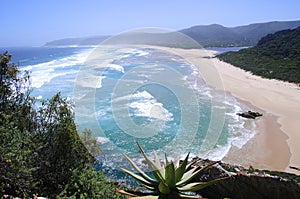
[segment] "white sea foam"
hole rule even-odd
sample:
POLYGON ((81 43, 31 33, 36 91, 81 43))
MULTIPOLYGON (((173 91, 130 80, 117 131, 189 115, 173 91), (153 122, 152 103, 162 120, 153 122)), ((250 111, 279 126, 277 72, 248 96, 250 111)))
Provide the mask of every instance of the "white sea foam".
POLYGON ((32 87, 38 88, 42 87, 45 83, 50 82, 53 78, 70 74, 73 74, 79 72, 75 70, 66 70, 62 72, 59 72, 55 70, 73 66, 83 64, 91 50, 86 50, 82 52, 71 56, 70 56, 59 59, 54 60, 47 62, 22 67, 22 70, 30 71, 31 78, 32 82, 32 87))
POLYGON ((97 137, 96 139, 98 143, 104 144, 105 143, 109 142, 109 139, 105 137, 97 137))
POLYGON ((130 53, 135 55, 136 56, 145 56, 149 54, 149 52, 143 50, 137 49, 133 49, 130 53))
POLYGON ((139 49, 127 49, 126 52, 127 53, 125 53, 119 57, 119 59, 126 58, 133 56, 137 57, 146 56, 150 53, 149 52, 139 49))
POLYGON ((87 73, 83 73, 85 74, 81 74, 80 78, 77 78, 76 83, 79 85, 83 87, 90 88, 102 88, 102 82, 104 78, 105 80, 106 76, 98 76, 93 74, 87 73))
POLYGON ((109 64, 106 66, 117 71, 124 73, 124 67, 120 65, 114 64, 109 64))
POLYGON ((239 148, 243 147, 255 134, 255 123, 250 121, 246 121, 252 124, 245 126, 245 119, 237 116, 236 113, 246 111, 244 107, 231 95, 216 91, 206 85, 207 84, 198 83, 197 79, 199 79, 197 70, 193 70, 193 72, 187 77, 189 78, 183 77, 190 83, 189 86, 190 88, 196 90, 199 94, 200 101, 204 100, 204 102, 207 100, 213 100, 213 104, 212 104, 215 109, 225 110, 225 115, 224 115, 226 122, 228 132, 229 136, 228 136, 226 144, 218 145, 215 149, 209 150, 207 154, 203 154, 203 157, 215 160, 219 160, 223 158, 228 152, 232 146, 239 148))
POLYGON ((146 91, 141 91, 143 92, 138 92, 132 95, 131 98, 134 101, 129 104, 129 107, 133 109, 134 111, 134 116, 145 117, 151 118, 152 119, 156 119, 164 121, 172 121, 173 119, 173 114, 163 107, 163 104, 158 102, 157 101, 151 94, 146 91))

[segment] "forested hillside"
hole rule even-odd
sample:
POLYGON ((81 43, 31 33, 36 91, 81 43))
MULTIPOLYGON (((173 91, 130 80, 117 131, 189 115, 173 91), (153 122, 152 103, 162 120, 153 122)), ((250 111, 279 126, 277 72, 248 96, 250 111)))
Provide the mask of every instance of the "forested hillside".
POLYGON ((269 34, 266 36, 260 39, 256 46, 249 48, 243 49, 239 51, 235 52, 229 52, 218 55, 218 58, 226 62, 230 63, 247 71, 250 71, 254 74, 262 76, 267 78, 271 78, 278 79, 291 82, 300 83, 300 27, 294 29, 289 29, 280 31, 273 34, 269 34))

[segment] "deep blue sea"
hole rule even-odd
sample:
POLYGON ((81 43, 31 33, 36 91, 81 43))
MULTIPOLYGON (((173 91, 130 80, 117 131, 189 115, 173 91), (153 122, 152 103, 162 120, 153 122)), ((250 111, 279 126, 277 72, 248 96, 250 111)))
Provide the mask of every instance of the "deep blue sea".
POLYGON ((86 128, 93 130, 93 136, 97 138, 104 153, 99 159, 103 166, 117 168, 127 163, 120 153, 126 153, 136 161, 141 163, 141 157, 136 146, 136 140, 150 153, 154 148, 161 157, 166 153, 172 158, 182 156, 189 152, 193 155, 216 160, 221 160, 232 146, 241 147, 254 135, 254 124, 245 126, 245 119, 237 117, 236 113, 247 110, 233 97, 227 93, 215 90, 204 82, 196 67, 186 61, 184 57, 167 52, 147 47, 126 46, 121 48, 111 47, 100 48, 90 47, 35 47, 1 48, 2 52, 6 49, 13 55, 12 61, 19 64, 21 69, 30 71, 32 83, 32 95, 40 99, 48 99, 56 93, 61 92, 62 96, 70 99, 75 105, 75 120, 80 131, 86 128))

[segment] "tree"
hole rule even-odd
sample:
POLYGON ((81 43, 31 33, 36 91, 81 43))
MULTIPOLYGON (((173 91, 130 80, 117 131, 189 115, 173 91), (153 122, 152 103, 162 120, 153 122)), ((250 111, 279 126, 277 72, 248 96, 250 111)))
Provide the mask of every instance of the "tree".
POLYGON ((8 64, 12 56, 6 52, 0 55, 0 125, 0 183, 1 181, 0 188, 1 192, 5 192, 14 195, 18 195, 24 197, 29 193, 32 186, 32 173, 35 167, 32 167, 33 159, 30 155, 33 151, 34 145, 31 140, 33 138, 30 132, 32 129, 31 122, 31 117, 34 112, 32 108, 33 100, 29 95, 30 91, 29 86, 30 85, 28 72, 22 76, 18 68, 15 64, 8 64))
POLYGON ((34 174, 36 178, 40 179, 39 185, 47 195, 55 195, 61 192, 65 186, 69 183, 71 174, 73 169, 83 169, 86 165, 95 161, 83 144, 77 131, 71 107, 67 100, 60 97, 62 96, 58 93, 53 98, 48 101, 43 101, 36 118, 37 127, 38 127, 36 132, 37 136, 36 141, 39 145, 36 150, 38 162, 37 161, 38 168, 34 174))
MULTIPOLYGON (((43 101, 36 106, 35 102, 35 98, 30 97, 30 78, 29 73, 25 72, 24 74, 20 72, 17 65, 9 63, 11 59, 11 55, 6 52, 0 55, 0 160, 0 193, 25 198, 31 197, 35 194, 42 195, 47 197, 54 198, 68 187, 70 183, 75 181, 77 176, 85 175, 79 172, 91 171, 91 165, 95 164, 95 159, 89 152, 81 140, 74 121, 74 115, 71 104, 67 100, 62 98, 60 93, 54 95, 52 99, 43 101)), ((91 137, 91 133, 87 133, 84 138, 85 142, 90 143, 92 150, 98 152, 93 148, 98 147, 95 139, 91 137)), ((97 190, 94 186, 84 190, 88 195, 90 191, 97 190)), ((94 180, 101 179, 96 177, 94 180)), ((72 194, 69 190, 68 194, 72 194)))

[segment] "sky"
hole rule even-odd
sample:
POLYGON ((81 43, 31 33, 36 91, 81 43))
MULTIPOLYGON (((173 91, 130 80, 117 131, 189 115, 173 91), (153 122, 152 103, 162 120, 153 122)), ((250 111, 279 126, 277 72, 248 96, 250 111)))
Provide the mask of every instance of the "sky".
POLYGON ((150 27, 160 28, 174 30, 178 30, 197 25, 219 24, 227 27, 231 27, 256 23, 274 21, 287 21, 300 20, 300 0, 294 0, 201 0, 94 0, 1 0, 0 23, 1 21, 0 42, 0 46, 40 46, 45 44, 46 42, 58 39, 102 35, 114 35, 135 29, 150 27))

